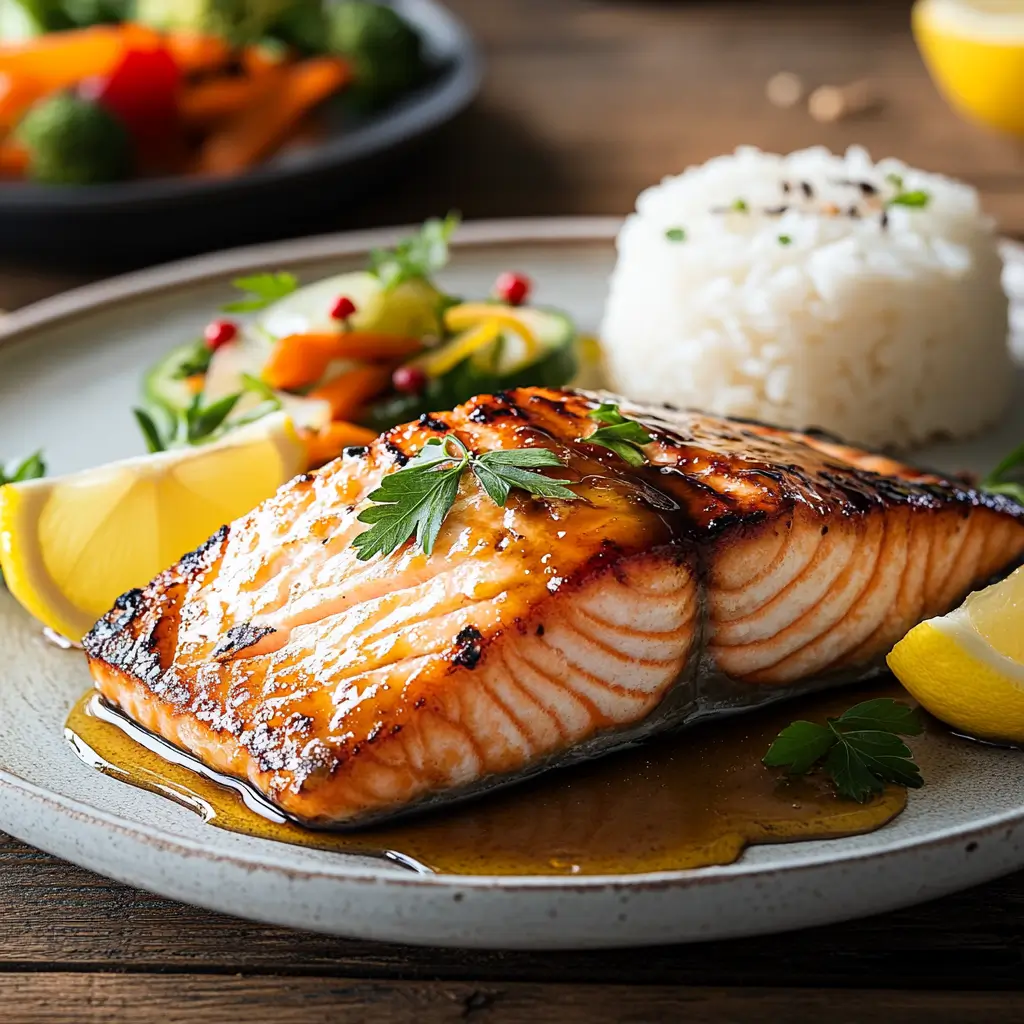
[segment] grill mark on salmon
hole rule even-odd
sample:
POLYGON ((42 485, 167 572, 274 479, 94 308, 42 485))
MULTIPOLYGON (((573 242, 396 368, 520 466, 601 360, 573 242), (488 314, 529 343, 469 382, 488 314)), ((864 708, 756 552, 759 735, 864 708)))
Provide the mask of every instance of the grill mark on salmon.
POLYGON ((288 815, 311 826, 351 827, 484 791, 559 765, 601 754, 697 719, 872 675, 895 640, 920 619, 947 611, 972 588, 1015 566, 1024 554, 1024 510, 1013 502, 817 434, 619 403, 653 435, 648 466, 630 467, 610 451, 578 441, 597 426, 586 414, 607 395, 518 388, 395 428, 371 444, 293 482, 138 591, 124 595, 84 640, 94 679, 103 695, 144 726, 219 770, 247 780, 288 815), (541 445, 559 455, 581 500, 566 503, 514 493, 507 508, 496 507, 467 473, 430 559, 409 544, 368 562, 358 562, 350 542, 364 527, 356 518, 383 475, 400 467, 428 438, 450 430, 474 451, 541 445))

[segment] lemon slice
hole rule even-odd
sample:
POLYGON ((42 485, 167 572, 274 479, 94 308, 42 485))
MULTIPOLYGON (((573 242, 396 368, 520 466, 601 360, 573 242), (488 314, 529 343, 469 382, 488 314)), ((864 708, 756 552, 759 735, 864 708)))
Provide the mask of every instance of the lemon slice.
POLYGON ((276 414, 231 433, 217 443, 124 460, 66 476, 6 485, 0 489, 0 569, 13 596, 41 622, 72 640, 79 640, 122 592, 144 584, 228 522, 246 513, 305 467, 306 451, 286 415, 276 414))
POLYGON ((913 11, 914 33, 923 57, 936 84, 958 111, 998 129, 1024 135, 1024 5, 1018 0, 918 0, 913 11))
POLYGON ((888 658, 889 666, 912 696, 931 713, 948 724, 983 739, 1024 743, 1024 566, 1003 581, 968 597, 963 605, 950 614, 922 622, 894 647, 888 658))

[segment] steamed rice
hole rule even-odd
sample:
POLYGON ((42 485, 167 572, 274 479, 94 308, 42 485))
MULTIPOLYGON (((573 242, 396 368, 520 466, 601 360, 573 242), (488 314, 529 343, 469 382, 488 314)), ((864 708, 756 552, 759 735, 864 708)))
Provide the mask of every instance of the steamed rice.
POLYGON ((869 446, 905 446, 942 436, 962 437, 996 421, 1009 401, 1014 373, 1007 346, 1008 304, 1000 283, 1001 263, 992 222, 981 214, 975 189, 887 158, 876 165, 859 147, 838 157, 819 147, 782 157, 745 147, 645 190, 622 230, 601 334, 612 387, 631 397, 801 428, 820 427, 869 446), (924 206, 888 205, 898 193, 925 193, 924 206))

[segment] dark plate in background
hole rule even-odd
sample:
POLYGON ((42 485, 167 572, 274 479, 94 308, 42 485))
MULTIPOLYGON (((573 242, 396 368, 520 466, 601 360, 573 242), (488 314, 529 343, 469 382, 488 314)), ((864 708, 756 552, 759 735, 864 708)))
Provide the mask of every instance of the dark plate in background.
POLYGON ((422 32, 431 69, 429 81, 385 110, 359 118, 347 110, 344 95, 327 104, 318 116, 318 140, 291 145, 244 175, 232 178, 166 177, 95 186, 45 186, 21 182, 0 184, 0 257, 83 269, 146 263, 273 237, 325 230, 317 218, 352 202, 373 180, 406 157, 411 145, 455 116, 472 101, 480 85, 481 63, 473 41, 460 21, 433 0, 396 0, 394 6, 422 32))

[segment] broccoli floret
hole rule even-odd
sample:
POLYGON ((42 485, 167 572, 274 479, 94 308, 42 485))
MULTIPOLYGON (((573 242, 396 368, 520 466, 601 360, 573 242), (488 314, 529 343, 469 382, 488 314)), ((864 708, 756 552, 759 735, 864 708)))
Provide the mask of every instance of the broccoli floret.
POLYGON ((330 21, 328 40, 331 50, 349 59, 353 66, 358 101, 361 106, 372 109, 383 106, 414 86, 423 78, 425 70, 421 39, 417 31, 392 8, 363 0, 344 0, 326 10, 330 21))
POLYGON ((36 181, 55 184, 88 184, 119 180, 128 176, 132 165, 132 146, 127 130, 116 117, 96 102, 79 97, 71 93, 60 93, 41 101, 31 108, 17 128, 17 137, 29 150, 29 176, 36 181))

